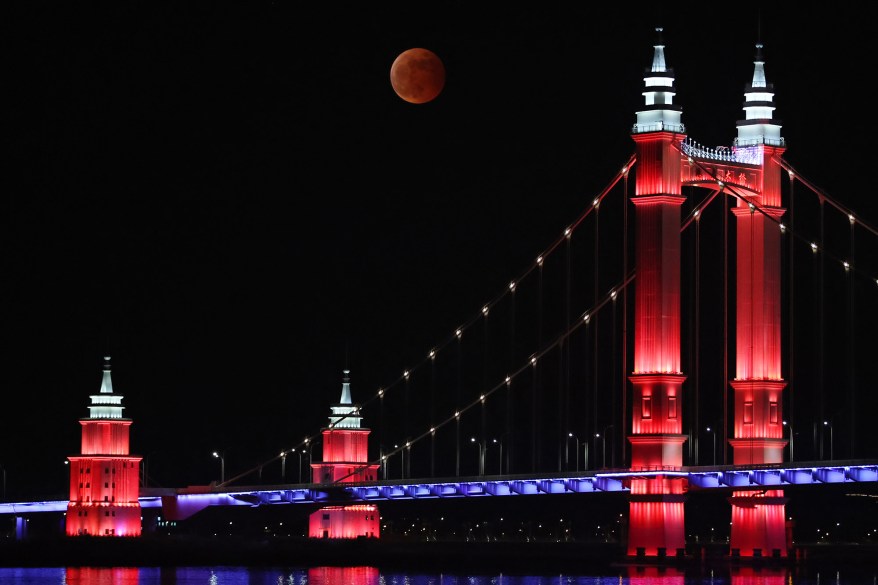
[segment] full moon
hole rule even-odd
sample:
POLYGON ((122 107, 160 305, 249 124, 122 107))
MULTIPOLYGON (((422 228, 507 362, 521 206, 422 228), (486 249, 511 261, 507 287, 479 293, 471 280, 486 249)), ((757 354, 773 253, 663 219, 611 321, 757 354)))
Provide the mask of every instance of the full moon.
POLYGON ((408 102, 418 104, 429 102, 438 96, 444 86, 445 78, 445 70, 442 61, 432 51, 422 48, 412 48, 401 53, 394 61, 391 67, 390 76, 392 87, 399 97, 408 102))

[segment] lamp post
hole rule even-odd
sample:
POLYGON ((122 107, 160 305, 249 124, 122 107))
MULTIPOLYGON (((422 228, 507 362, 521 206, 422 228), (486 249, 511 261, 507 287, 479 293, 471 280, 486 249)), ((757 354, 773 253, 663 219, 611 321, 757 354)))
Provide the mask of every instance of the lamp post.
POLYGON ((589 465, 589 448, 588 450, 589 445, 587 441, 582 441, 583 451, 583 470, 587 472, 589 465))
MULTIPOLYGON (((606 458, 606 439, 608 435, 607 431, 610 429, 614 429, 615 425, 611 424, 604 427, 602 442, 602 451, 603 467, 607 469, 606 458)), ((615 460, 614 453, 615 449, 614 436, 611 435, 611 459, 612 467, 615 467, 615 460)))
POLYGON ((498 475, 502 475, 503 461, 503 443, 502 439, 492 438, 492 443, 499 446, 498 469, 498 475))
POLYGON ((790 462, 794 462, 794 432, 793 427, 791 422, 786 421, 782 421, 783 426, 789 427, 789 444, 790 462))
POLYGON ((403 479, 405 478, 405 449, 401 449, 398 444, 394 444, 394 450, 398 450, 400 454, 401 472, 400 478, 403 479))
MULTIPOLYGON (((313 456, 312 452, 313 448, 316 444, 320 443, 320 439, 312 440, 309 438, 305 438, 303 442, 307 445, 308 461, 309 466, 313 464, 313 456)), ((311 481, 314 482, 313 471, 312 473, 311 481)), ((318 477, 317 482, 322 481, 318 477)))
POLYGON ((571 432, 568 432, 568 445, 569 443, 569 439, 572 438, 575 440, 575 451, 576 471, 579 472, 579 446, 580 442, 577 436, 571 432))
POLYGON ((281 477, 282 483, 285 482, 285 462, 287 454, 285 451, 281 451, 280 454, 282 464, 281 469, 281 477))
POLYGON ((220 460, 221 464, 221 478, 220 483, 224 483, 224 457, 221 455, 216 451, 215 450, 212 454, 214 458, 218 458, 220 460))
MULTIPOLYGON (((597 442, 600 437, 601 437, 600 433, 595 433, 593 439, 593 450, 595 454, 595 459, 597 456, 597 442)), ((597 467, 597 461, 596 463, 596 469, 597 467)))
POLYGON ((713 442, 712 452, 713 458, 713 465, 716 466, 716 434, 715 430, 710 427, 706 427, 707 432, 712 434, 713 442))
POLYGON ((828 421, 823 421, 824 427, 828 427, 830 431, 830 460, 834 460, 833 429, 832 424, 828 421))
POLYGON ((475 437, 471 437, 471 443, 476 444, 479 448, 478 471, 478 475, 484 475, 485 461, 485 446, 479 441, 475 437))
POLYGON ((302 456, 304 453, 304 449, 296 449, 292 450, 298 454, 298 483, 301 484, 302 482, 302 456))

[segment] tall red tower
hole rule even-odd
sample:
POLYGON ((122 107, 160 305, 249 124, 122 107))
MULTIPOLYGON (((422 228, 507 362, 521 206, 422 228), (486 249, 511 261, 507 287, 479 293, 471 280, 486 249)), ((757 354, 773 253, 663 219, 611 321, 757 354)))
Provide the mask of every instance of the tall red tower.
MULTIPOLYGON (((682 108, 672 103, 675 92, 673 70, 666 66, 662 30, 658 27, 659 39, 654 48, 653 60, 644 77, 645 108, 637 112, 632 137, 636 144, 637 164, 634 204, 636 212, 636 264, 637 276, 635 298, 634 370, 629 378, 633 386, 631 444, 631 470, 652 472, 679 469, 682 465, 682 446, 686 439, 682 432, 682 385, 685 379, 680 366, 680 276, 681 246, 680 242, 681 206, 685 199, 681 194, 681 160, 679 145, 687 137, 681 120, 682 108)), ((684 479, 659 473, 631 479, 628 554, 653 556, 672 554, 685 547, 684 526, 684 493, 687 487, 684 479)))
POLYGON ((122 417, 122 396, 113 392, 110 363, 110 357, 105 357, 100 392, 90 396, 89 417, 80 419, 82 429, 80 454, 68 457, 70 469, 70 482, 69 501, 66 516, 66 535, 71 536, 141 536, 141 509, 139 501, 139 468, 141 457, 129 454, 129 432, 132 419, 122 417))
MULTIPOLYGON (((321 484, 375 481, 379 464, 368 464, 368 437, 370 429, 361 427, 360 407, 351 403, 349 370, 345 369, 340 402, 332 407, 328 427, 322 430, 323 453, 322 462, 312 463, 312 482, 321 484)), ((377 506, 368 503, 365 505, 327 506, 311 514, 309 520, 309 536, 313 538, 356 538, 362 536, 378 538, 380 534, 380 519, 377 506)))
MULTIPOLYGON (((785 143, 780 133, 781 126, 773 118, 773 87, 766 80, 761 44, 757 44, 753 79, 745 89, 745 119, 737 122, 736 147, 757 147, 761 149, 761 184, 749 199, 738 198, 734 213, 737 228, 736 269, 736 375, 730 383, 734 391, 734 437, 729 442, 733 449, 733 464, 781 463, 786 442, 783 438, 782 392, 786 384, 781 375, 781 302, 780 231, 778 223, 785 211, 781 206, 781 168, 773 158, 785 152, 785 143)), ((730 500, 732 507, 731 548, 743 556, 766 554, 786 556, 785 501, 782 490, 736 491, 730 500)))

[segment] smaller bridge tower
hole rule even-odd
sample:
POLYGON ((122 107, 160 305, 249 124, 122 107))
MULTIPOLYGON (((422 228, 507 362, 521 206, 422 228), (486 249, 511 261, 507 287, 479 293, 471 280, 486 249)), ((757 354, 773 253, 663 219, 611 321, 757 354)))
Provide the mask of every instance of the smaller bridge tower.
POLYGON ((80 454, 68 457, 70 469, 70 486, 65 531, 68 536, 141 536, 141 507, 139 501, 139 468, 142 457, 129 454, 129 430, 133 420, 123 417, 122 395, 114 394, 111 376, 110 357, 105 357, 100 392, 90 396, 89 417, 80 419, 82 429, 80 454))
MULTIPOLYGON (((332 407, 328 426, 322 430, 323 456, 321 462, 311 463, 313 482, 323 484, 375 481, 379 464, 368 464, 368 437, 370 429, 361 427, 360 406, 352 404, 349 371, 345 368, 340 402, 332 407)), ((326 506, 311 514, 309 520, 309 536, 313 538, 356 538, 362 536, 378 538, 380 534, 380 519, 377 506, 370 504, 341 506, 326 506)))

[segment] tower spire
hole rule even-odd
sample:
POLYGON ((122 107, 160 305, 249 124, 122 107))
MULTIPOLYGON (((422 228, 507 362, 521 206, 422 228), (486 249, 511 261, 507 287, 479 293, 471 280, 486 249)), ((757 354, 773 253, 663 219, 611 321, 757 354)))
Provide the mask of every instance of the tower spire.
POLYGON ((90 419, 122 419, 124 407, 122 405, 123 396, 114 393, 111 372, 110 356, 105 356, 103 360, 102 375, 102 379, 99 393, 90 395, 91 403, 88 407, 90 419))
POLYGON ((636 122, 633 129, 633 133, 664 131, 681 133, 686 131, 681 121, 682 109, 679 105, 673 104, 673 98, 676 94, 673 69, 667 66, 665 55, 665 46, 663 38, 663 27, 656 27, 657 38, 651 63, 646 69, 644 76, 644 89, 642 94, 645 100, 645 107, 641 110, 636 112, 636 122))
POLYGON ((332 413, 329 418, 329 428, 360 428, 361 418, 358 405, 354 405, 352 401, 350 385, 350 369, 344 369, 341 395, 339 403, 330 407, 332 413))
POLYGON ((752 146, 762 144, 776 146, 784 146, 784 140, 780 133, 781 125, 779 120, 773 119, 773 113, 775 109, 773 84, 767 82, 763 52, 764 46, 760 39, 755 45, 754 70, 751 82, 745 88, 745 99, 743 108, 745 112, 745 119, 737 122, 738 135, 735 140, 735 146, 752 146))
POLYGON ((100 389, 100 394, 113 394, 113 388, 111 374, 111 363, 110 365, 111 357, 109 356, 104 356, 104 361, 102 377, 102 381, 100 389))

